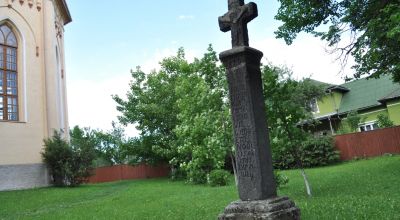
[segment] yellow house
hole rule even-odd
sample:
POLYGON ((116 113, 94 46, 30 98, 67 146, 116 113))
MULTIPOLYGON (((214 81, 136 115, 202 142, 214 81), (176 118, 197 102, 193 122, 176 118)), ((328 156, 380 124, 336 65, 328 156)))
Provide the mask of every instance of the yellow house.
POLYGON ((54 130, 62 130, 66 138, 68 134, 68 119, 66 89, 66 77, 64 57, 64 26, 72 20, 65 0, 0 0, 0 190, 7 190, 36 187, 48 185, 49 179, 46 168, 42 162, 41 153, 43 146, 43 140, 53 134, 54 130))

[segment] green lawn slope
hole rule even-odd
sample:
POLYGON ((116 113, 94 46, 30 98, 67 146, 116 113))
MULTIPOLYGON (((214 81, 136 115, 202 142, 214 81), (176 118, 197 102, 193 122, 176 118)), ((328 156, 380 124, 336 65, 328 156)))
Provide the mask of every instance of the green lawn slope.
MULTIPOLYGON (((190 185, 183 182, 173 182, 167 179, 129 181, 92 185, 87 185, 77 188, 48 188, 7 192, 0 192, 0 219, 126 219, 215 219, 227 204, 238 199, 236 189, 233 183, 229 186, 216 188, 199 185, 190 185)), ((379 158, 349 162, 334 166, 306 170, 312 185, 313 198, 306 197, 303 181, 299 171, 295 170, 281 172, 289 177, 289 184, 279 191, 279 195, 288 195, 301 209, 303 219, 400 219, 400 156, 388 156, 379 158)))

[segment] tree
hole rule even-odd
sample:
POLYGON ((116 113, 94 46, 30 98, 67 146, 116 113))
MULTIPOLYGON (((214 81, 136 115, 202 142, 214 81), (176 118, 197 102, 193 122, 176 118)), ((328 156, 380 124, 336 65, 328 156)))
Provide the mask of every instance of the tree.
POLYGON ((305 142, 309 135, 300 125, 303 123, 312 121, 311 106, 307 104, 313 99, 322 97, 324 91, 322 87, 314 84, 308 79, 297 81, 291 78, 292 72, 285 68, 280 68, 272 66, 264 66, 262 71, 263 77, 263 91, 264 95, 272 149, 273 153, 273 159, 275 162, 282 160, 287 160, 287 157, 290 157, 295 167, 300 169, 304 179, 308 195, 311 195, 311 188, 305 172, 301 155, 301 147, 305 142))
POLYGON ((135 124, 137 129, 141 132, 141 136, 142 144, 145 144, 144 148, 151 149, 152 154, 160 161, 168 162, 176 152, 175 144, 176 136, 173 131, 178 122, 177 113, 177 97, 175 91, 178 77, 185 72, 190 71, 190 67, 185 58, 183 49, 179 49, 177 56, 166 58, 160 63, 161 67, 160 71, 156 71, 146 74, 138 67, 136 71, 132 71, 132 80, 130 84, 130 89, 127 94, 127 101, 118 96, 112 96, 117 104, 117 108, 122 114, 118 119, 123 125, 131 124, 135 124))
POLYGON ((177 136, 177 143, 178 153, 172 160, 173 163, 179 165, 187 175, 189 181, 195 183, 205 183, 207 180, 207 175, 213 170, 217 170, 224 167, 227 154, 232 150, 231 125, 230 120, 229 107, 227 101, 227 88, 224 70, 218 63, 216 53, 210 45, 207 52, 202 59, 196 59, 192 64, 192 71, 185 74, 180 77, 176 90, 178 98, 178 115, 179 123, 174 130, 177 136))
POLYGON ((379 114, 377 117, 377 122, 379 127, 381 128, 385 128, 392 127, 394 126, 394 122, 390 120, 388 116, 384 114, 379 114))
POLYGON ((118 110, 123 114, 119 119, 122 124, 135 124, 141 135, 136 144, 131 150, 133 154, 133 160, 160 161, 169 162, 173 170, 179 170, 186 174, 190 182, 201 183, 207 180, 207 175, 211 170, 223 168, 227 153, 231 151, 232 147, 230 124, 230 118, 227 101, 227 86, 223 68, 218 62, 215 52, 210 45, 207 52, 202 59, 196 59, 191 63, 186 60, 184 50, 179 48, 177 55, 162 60, 160 70, 147 74, 138 69, 132 73, 133 79, 126 100, 114 95, 114 99, 118 105, 118 110))
POLYGON ((128 149, 130 146, 131 142, 129 142, 124 133, 125 131, 123 127, 112 121, 112 130, 103 132, 105 131, 98 130, 94 131, 94 136, 95 140, 94 140, 97 144, 97 149, 100 157, 104 159, 112 165, 119 164, 124 164, 128 162, 128 149))
POLYGON ((335 51, 340 53, 344 62, 351 54, 355 59, 356 63, 353 67, 356 71, 354 77, 358 78, 364 75, 375 77, 385 74, 392 74, 394 82, 400 82, 400 2, 387 0, 279 0, 281 5, 275 18, 283 22, 276 32, 277 38, 283 38, 287 44, 291 44, 298 34, 303 31, 327 41, 329 46, 333 46, 335 51), (350 41, 343 40, 343 36, 350 36, 350 41))

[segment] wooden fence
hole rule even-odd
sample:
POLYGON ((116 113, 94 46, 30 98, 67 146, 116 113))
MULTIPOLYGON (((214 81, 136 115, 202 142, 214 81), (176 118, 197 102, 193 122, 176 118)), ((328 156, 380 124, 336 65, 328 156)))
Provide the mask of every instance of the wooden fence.
POLYGON ((121 165, 106 167, 95 168, 94 175, 88 179, 88 183, 95 183, 110 182, 123 180, 142 179, 152 178, 165 177, 169 175, 170 170, 167 165, 151 166, 143 164, 137 166, 121 165))
POLYGON ((335 136, 335 147, 340 151, 341 159, 344 160, 349 160, 353 159, 357 157, 371 157, 383 155, 387 153, 391 153, 396 154, 400 153, 400 126, 388 128, 371 131, 355 133, 340 135, 335 136))

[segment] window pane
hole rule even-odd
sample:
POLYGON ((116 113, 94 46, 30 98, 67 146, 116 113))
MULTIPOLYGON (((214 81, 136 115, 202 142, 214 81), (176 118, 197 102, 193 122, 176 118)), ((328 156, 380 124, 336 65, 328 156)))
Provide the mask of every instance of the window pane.
POLYGON ((376 123, 375 123, 371 126, 373 126, 373 130, 375 130, 379 128, 378 124, 376 123))
POLYGON ((8 116, 8 120, 13 121, 17 121, 17 113, 9 113, 8 116))
POLYGON ((17 45, 17 41, 15 36, 13 32, 10 32, 6 40, 6 45, 12 46, 16 47, 17 45))
POLYGON ((8 97, 7 99, 8 103, 7 108, 8 112, 7 110, 8 116, 8 120, 14 120, 12 121, 18 120, 17 116, 18 110, 17 99, 15 98, 8 97))
MULTIPOLYGON (((3 69, 4 67, 4 47, 0 45, 0 69, 3 69)), ((1 32, 0 34, 1 36, 1 32)))
POLYGON ((0 31, 0 44, 5 44, 5 37, 1 30, 0 31))
POLYGON ((6 59, 7 69, 15 71, 17 70, 17 52, 15 48, 7 48, 6 51, 6 59))
POLYGON ((360 129, 360 131, 365 131, 365 127, 363 126, 361 126, 360 129))
POLYGON ((7 36, 11 31, 9 27, 5 25, 2 25, 0 28, 4 35, 5 36, 7 36))
POLYGON ((368 131, 372 130, 372 129, 371 125, 366 125, 366 131, 368 131))
POLYGON ((11 72, 7 72, 7 94, 10 95, 17 95, 17 77, 16 73, 11 72))
POLYGON ((4 97, 0 97, 0 120, 4 120, 3 113, 4 115, 3 109, 4 111, 3 98, 4 97))
POLYGON ((4 71, 0 70, 0 94, 3 94, 3 81, 4 77, 3 72, 4 71))

